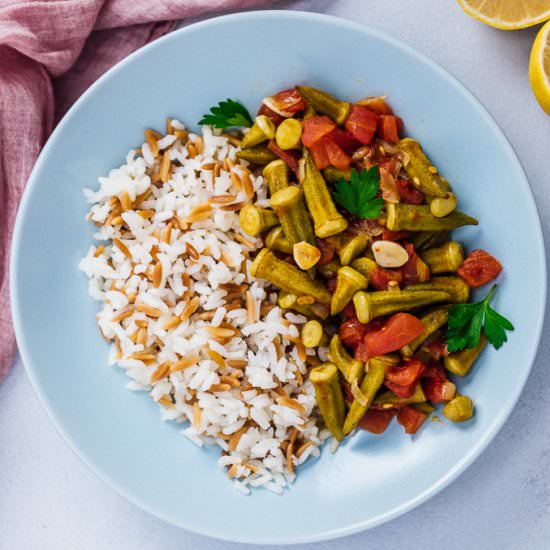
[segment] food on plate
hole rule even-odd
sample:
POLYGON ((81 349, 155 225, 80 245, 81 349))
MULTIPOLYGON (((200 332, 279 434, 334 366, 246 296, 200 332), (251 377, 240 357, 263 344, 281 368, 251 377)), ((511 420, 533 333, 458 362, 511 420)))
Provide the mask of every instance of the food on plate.
POLYGON ((97 318, 102 336, 111 343, 110 362, 123 368, 131 379, 128 389, 146 391, 159 405, 163 419, 183 423, 183 433, 198 445, 217 445, 221 450, 220 464, 243 494, 258 486, 280 493, 295 479, 295 470, 311 456, 318 456, 323 442, 331 437, 334 447, 358 427, 381 435, 395 417, 406 433, 414 434, 440 403, 447 419, 462 423, 474 414, 473 400, 460 394, 448 374, 466 376, 487 343, 500 348, 513 325, 489 305, 497 285, 479 302, 470 303, 470 290, 494 280, 502 270, 500 262, 484 250, 467 251, 448 231, 479 222, 457 208, 458 197, 415 139, 402 137, 403 123, 381 96, 350 103, 313 87, 297 86, 264 99, 255 118, 237 100, 223 100, 201 119, 202 133, 192 133, 176 119, 168 118, 165 135, 147 129, 144 144, 128 153, 125 164, 101 178, 98 191, 86 190, 97 242, 79 265, 89 278, 89 293, 103 304, 97 318))

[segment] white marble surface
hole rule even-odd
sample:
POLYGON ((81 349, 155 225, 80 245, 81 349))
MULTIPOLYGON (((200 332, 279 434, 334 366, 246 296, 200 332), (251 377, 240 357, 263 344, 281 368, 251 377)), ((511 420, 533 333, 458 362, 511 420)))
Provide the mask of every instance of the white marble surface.
MULTIPOLYGON (((95 477, 70 451, 45 415, 31 387, 20 360, 16 360, 13 370, 0 388, 0 550, 98 550, 109 549, 126 550, 179 549, 234 550, 240 546, 201 537, 164 523, 130 504, 95 477)), ((423 506, 394 521, 367 532, 338 541, 316 544, 319 549, 330 549, 344 546, 350 549, 391 548, 515 550, 521 548, 545 550, 550 547, 550 378, 548 370, 550 355, 549 329, 547 324, 536 364, 518 405, 503 429, 486 451, 457 481, 423 506)), ((536 30, 507 33, 488 28, 466 16, 453 0, 286 0, 277 7, 323 12, 366 23, 406 41, 431 57, 453 73, 472 90, 497 120, 513 144, 525 168, 537 200, 547 238, 549 234, 550 198, 547 189, 550 166, 550 119, 540 111, 530 91, 527 74, 528 55, 536 30)))

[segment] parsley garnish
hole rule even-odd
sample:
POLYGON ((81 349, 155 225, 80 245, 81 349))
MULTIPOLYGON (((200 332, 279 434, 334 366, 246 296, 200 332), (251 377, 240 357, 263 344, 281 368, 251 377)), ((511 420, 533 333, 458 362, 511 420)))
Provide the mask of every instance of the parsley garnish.
POLYGON ((480 302, 468 304, 459 304, 452 306, 449 311, 448 326, 446 333, 447 347, 449 352, 454 352, 465 348, 472 349, 478 344, 482 328, 489 342, 498 350, 507 339, 506 330, 513 332, 514 328, 510 321, 495 311, 489 304, 491 298, 498 286, 494 284, 485 299, 480 302))
POLYGON ((231 127, 247 127, 252 125, 252 117, 244 106, 240 103, 231 99, 226 99, 228 100, 219 102, 218 106, 215 106, 210 109, 210 114, 204 114, 198 125, 210 125, 221 129, 231 127))
POLYGON ((364 169, 359 173, 352 168, 349 182, 342 177, 335 187, 334 198, 338 204, 359 218, 377 218, 380 214, 384 203, 382 198, 375 198, 379 188, 380 178, 377 166, 373 166, 368 171, 364 169))

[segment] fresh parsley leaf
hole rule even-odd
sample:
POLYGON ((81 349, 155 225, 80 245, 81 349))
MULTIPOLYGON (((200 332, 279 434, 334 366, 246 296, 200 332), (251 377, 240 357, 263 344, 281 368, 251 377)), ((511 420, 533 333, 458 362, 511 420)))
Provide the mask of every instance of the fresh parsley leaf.
POLYGON ((482 329, 490 343, 498 350, 507 340, 506 331, 513 331, 514 327, 510 321, 495 311, 490 305, 490 301, 498 285, 494 285, 483 301, 471 304, 459 304, 452 307, 449 311, 448 328, 446 332, 447 347, 449 352, 454 352, 465 348, 472 349, 479 343, 482 329))
POLYGON ((350 182, 343 178, 336 183, 334 195, 335 201, 341 206, 359 218, 376 218, 379 216, 383 206, 383 198, 376 198, 379 188, 380 179, 377 165, 367 170, 363 169, 360 174, 355 170, 351 171, 350 182))
POLYGON ((199 122, 200 125, 210 125, 221 129, 231 127, 247 127, 252 125, 252 117, 244 106, 240 103, 230 98, 225 101, 221 101, 218 105, 211 108, 209 114, 205 114, 199 122))

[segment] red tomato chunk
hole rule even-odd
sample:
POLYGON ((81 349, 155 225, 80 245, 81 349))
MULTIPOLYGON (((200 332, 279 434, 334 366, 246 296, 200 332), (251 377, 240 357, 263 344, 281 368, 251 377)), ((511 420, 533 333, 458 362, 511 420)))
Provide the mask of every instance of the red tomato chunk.
POLYGON ((359 105, 352 105, 351 108, 350 113, 345 123, 346 128, 354 138, 363 144, 368 145, 372 141, 378 125, 378 115, 359 105))
POLYGON ((293 88, 293 89, 284 90, 276 94, 273 98, 274 105, 281 111, 294 114, 305 109, 306 105, 305 102, 297 90, 293 88))
POLYGON ((397 416, 397 421, 405 428, 405 432, 409 434, 415 434, 418 430, 424 421, 426 419, 427 415, 418 410, 411 406, 406 406, 401 408, 397 416))
POLYGON ((316 143, 333 130, 337 126, 329 117, 324 115, 320 116, 316 115, 302 121, 303 128, 302 141, 306 147, 310 147, 316 143))
POLYGON ((381 355, 398 350, 422 334, 425 328, 423 322, 412 315, 407 313, 398 313, 389 318, 389 319, 381 330, 369 333, 365 337, 366 351, 370 357, 381 355))
POLYGON ((257 115, 266 115, 277 127, 285 118, 274 111, 268 107, 266 105, 262 104, 257 113, 257 115))
POLYGON ((485 251, 479 249, 471 252, 464 261, 460 268, 457 270, 457 274, 464 279, 468 286, 475 288, 483 285, 491 281, 497 277, 502 270, 502 266, 498 260, 485 251))
POLYGON ((387 428, 389 424, 395 415, 397 411, 389 410, 383 410, 369 409, 362 418, 359 423, 359 427, 374 434, 382 434, 387 428))
POLYGON ((301 155, 299 151, 295 150, 283 150, 278 146, 274 140, 271 140, 268 145, 268 149, 270 150, 282 159, 293 172, 297 173, 298 169, 298 165, 301 155))
POLYGON ((400 125, 399 120, 397 117, 390 115, 383 115, 379 117, 378 126, 378 133, 379 137, 391 143, 398 143, 399 139, 399 127, 400 125))
POLYGON ((351 160, 350 158, 337 143, 327 136, 323 140, 330 164, 336 168, 340 170, 346 170, 349 168, 351 160))
POLYGON ((422 261, 415 251, 414 247, 411 243, 404 245, 409 255, 409 259, 405 265, 401 269, 403 276, 403 280, 405 284, 415 284, 427 281, 430 277, 430 270, 426 263, 422 261))
POLYGON ((396 183, 397 183, 397 187, 400 198, 403 203, 421 205, 424 201, 424 194, 413 186, 412 183, 407 180, 403 179, 398 179, 396 183))

